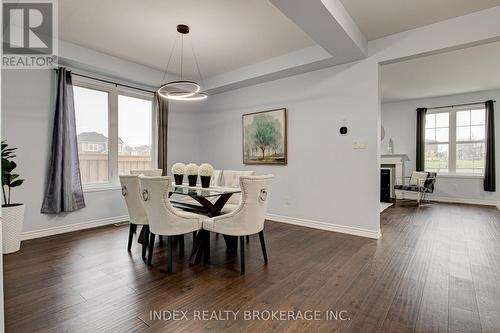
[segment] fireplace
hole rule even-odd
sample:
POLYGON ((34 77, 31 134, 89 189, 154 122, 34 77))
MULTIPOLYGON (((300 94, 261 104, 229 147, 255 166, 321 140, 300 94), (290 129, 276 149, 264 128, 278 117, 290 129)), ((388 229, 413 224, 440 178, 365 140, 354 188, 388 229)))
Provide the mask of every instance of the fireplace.
POLYGON ((391 202, 392 192, 392 172, 391 168, 382 168, 380 172, 380 202, 391 202))
POLYGON ((406 154, 387 154, 381 156, 380 163, 380 198, 381 202, 391 202, 395 197, 394 189, 394 185, 398 184, 402 184, 404 175, 405 166, 405 162, 409 160, 406 154))

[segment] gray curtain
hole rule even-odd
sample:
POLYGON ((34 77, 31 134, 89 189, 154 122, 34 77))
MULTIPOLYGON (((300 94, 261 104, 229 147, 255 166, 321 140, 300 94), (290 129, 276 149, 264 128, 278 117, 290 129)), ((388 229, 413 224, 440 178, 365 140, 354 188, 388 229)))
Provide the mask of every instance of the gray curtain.
POLYGON ((494 101, 490 100, 485 102, 486 118, 486 146, 484 180, 483 185, 484 191, 495 192, 496 190, 495 153, 495 140, 494 117, 494 101))
POLYGON ((80 176, 76 130, 73 89, 71 72, 62 67, 58 70, 58 83, 53 130, 50 163, 45 195, 41 209, 41 213, 50 214, 55 214, 63 212, 71 212, 85 207, 85 205, 80 176))
POLYGON ((427 108, 417 108, 417 117, 416 140, 416 171, 424 171, 425 167, 425 120, 426 116, 427 108))
POLYGON ((156 93, 155 92, 154 101, 154 106, 157 112, 158 118, 158 168, 163 170, 163 175, 167 175, 168 170, 167 155, 167 145, 168 123, 168 103, 167 99, 163 98, 156 93))

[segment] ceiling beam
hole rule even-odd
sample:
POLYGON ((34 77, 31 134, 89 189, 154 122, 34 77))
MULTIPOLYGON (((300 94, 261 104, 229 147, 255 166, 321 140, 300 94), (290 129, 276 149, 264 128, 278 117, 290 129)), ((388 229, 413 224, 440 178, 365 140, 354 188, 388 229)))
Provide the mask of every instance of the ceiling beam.
POLYGON ((306 33, 320 46, 333 56, 335 64, 342 64, 366 58, 367 54, 367 40, 343 6, 340 0, 270 0, 271 3, 306 33))
POLYGON ((269 59, 212 77, 206 80, 204 85, 207 93, 211 94, 215 94, 244 87, 303 73, 310 71, 327 67, 333 66, 331 55, 322 48, 316 45, 307 48, 269 59))

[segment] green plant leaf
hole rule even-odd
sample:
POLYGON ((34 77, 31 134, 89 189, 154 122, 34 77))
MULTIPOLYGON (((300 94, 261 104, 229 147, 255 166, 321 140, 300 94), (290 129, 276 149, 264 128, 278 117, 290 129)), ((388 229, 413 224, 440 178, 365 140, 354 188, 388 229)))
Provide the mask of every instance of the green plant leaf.
POLYGON ((23 184, 24 180, 22 179, 18 179, 14 181, 10 184, 9 188, 10 187, 17 187, 23 184))
POLYGON ((9 164, 4 166, 3 171, 5 172, 9 172, 9 173, 14 170, 17 166, 17 164, 13 161, 9 161, 9 164))

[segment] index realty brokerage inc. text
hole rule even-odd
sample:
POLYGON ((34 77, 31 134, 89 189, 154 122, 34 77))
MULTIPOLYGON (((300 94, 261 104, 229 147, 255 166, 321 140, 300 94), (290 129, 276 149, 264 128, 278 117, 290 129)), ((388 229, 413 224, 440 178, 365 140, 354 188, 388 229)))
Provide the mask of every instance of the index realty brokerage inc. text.
POLYGON ((315 310, 296 311, 288 310, 243 310, 245 311, 235 310, 151 310, 149 318, 152 321, 158 320, 165 321, 180 321, 185 320, 208 321, 225 321, 241 319, 251 321, 266 321, 270 320, 277 321, 318 321, 325 320, 330 321, 339 320, 341 321, 350 320, 347 311, 343 310, 329 310, 325 311, 315 310))

